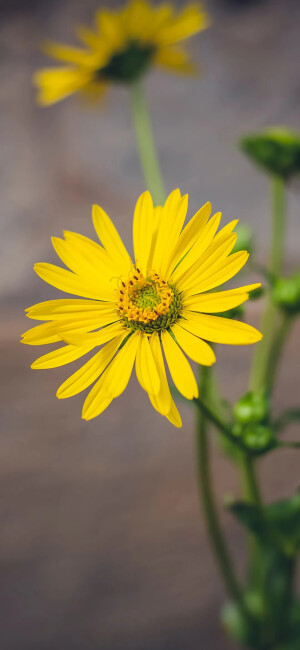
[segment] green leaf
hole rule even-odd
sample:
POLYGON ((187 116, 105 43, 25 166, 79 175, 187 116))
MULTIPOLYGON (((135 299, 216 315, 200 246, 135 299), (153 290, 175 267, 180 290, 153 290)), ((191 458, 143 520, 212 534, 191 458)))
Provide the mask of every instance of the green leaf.
POLYGON ((227 505, 232 513, 239 521, 244 526, 259 538, 263 543, 268 544, 271 537, 273 543, 284 555, 289 556, 295 555, 300 549, 300 491, 297 491, 292 497, 264 506, 263 511, 263 515, 256 505, 241 501, 236 501, 227 505))
POLYGON ((281 176, 284 180, 288 180, 293 176, 300 173, 300 138, 297 134, 285 128, 274 127, 260 133, 246 136, 241 138, 240 143, 241 149, 257 164, 273 175, 281 176))
POLYGON ((300 408, 296 407, 288 409, 281 414, 273 424, 273 425, 277 432, 280 431, 286 427, 289 423, 300 421, 300 408))

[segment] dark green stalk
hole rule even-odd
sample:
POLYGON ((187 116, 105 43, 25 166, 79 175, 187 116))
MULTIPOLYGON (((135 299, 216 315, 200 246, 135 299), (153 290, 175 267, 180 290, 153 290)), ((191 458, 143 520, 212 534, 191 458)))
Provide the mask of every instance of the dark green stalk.
MULTIPOLYGON (((220 525, 212 487, 212 479, 210 469, 210 454, 209 445, 207 437, 207 414, 213 415, 209 408, 205 409, 202 405, 202 401, 196 400, 199 407, 196 435, 197 463, 200 495, 207 527, 210 539, 218 565, 228 591, 233 600, 237 601, 241 601, 241 593, 229 552, 220 525)), ((209 388, 209 368, 202 367, 200 370, 201 374, 200 391, 202 397, 206 398, 209 388)))

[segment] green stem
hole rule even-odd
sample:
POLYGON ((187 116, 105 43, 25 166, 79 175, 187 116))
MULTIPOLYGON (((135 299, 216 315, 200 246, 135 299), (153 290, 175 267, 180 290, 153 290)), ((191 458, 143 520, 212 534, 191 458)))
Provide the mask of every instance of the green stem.
POLYGON ((269 272, 277 276, 281 275, 282 271, 284 255, 285 233, 285 182, 280 176, 274 176, 272 179, 272 185, 271 189, 272 197, 272 205, 273 223, 271 239, 271 247, 269 267, 269 272))
MULTIPOLYGON (((271 189, 272 195, 272 223, 271 246, 269 265, 268 269, 271 275, 279 277, 282 271, 284 246, 285 216, 285 187, 284 182, 280 177, 274 176, 272 179, 272 185, 271 189)), ((277 310, 272 301, 271 293, 269 292, 260 328, 263 335, 262 341, 256 345, 251 373, 250 384, 250 390, 255 391, 264 389, 266 381, 266 374, 270 356, 276 321, 277 310)))
POLYGON ((141 164, 143 171, 147 187, 151 193, 154 204, 159 205, 163 204, 165 199, 165 193, 157 157, 154 145, 146 99, 141 81, 135 81, 131 86, 131 95, 134 123, 135 127, 137 144, 139 152, 141 164))
MULTIPOLYGON (((196 435, 197 461, 199 487, 207 528, 218 565, 229 593, 234 600, 240 601, 241 597, 240 587, 239 587, 227 546, 220 525, 213 493, 212 488, 212 479, 210 469, 210 453, 207 435, 207 422, 205 413, 203 408, 199 408, 198 415, 198 423, 196 435)), ((201 394, 206 398, 208 390, 209 372, 207 368, 201 367, 201 382, 200 386, 201 394)))
POLYGON ((272 346, 271 346, 268 366, 266 370, 266 384, 270 393, 271 393, 273 388, 284 346, 288 335, 290 331, 292 320, 291 316, 284 314, 282 317, 281 322, 273 338, 272 346))

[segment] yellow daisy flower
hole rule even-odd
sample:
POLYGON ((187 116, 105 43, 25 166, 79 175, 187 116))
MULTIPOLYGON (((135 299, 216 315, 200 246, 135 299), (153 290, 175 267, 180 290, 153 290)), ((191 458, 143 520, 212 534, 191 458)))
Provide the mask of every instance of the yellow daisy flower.
POLYGON ((233 221, 217 232, 222 214, 217 212, 210 219, 211 205, 207 202, 184 227, 188 204, 188 195, 181 196, 178 188, 169 195, 163 207, 154 208, 149 192, 143 193, 137 201, 133 221, 134 264, 113 223, 101 207, 93 206, 93 223, 102 246, 83 236, 72 232, 64 232, 64 239, 52 238, 54 249, 62 261, 70 270, 48 263, 35 264, 35 271, 46 282, 63 291, 84 298, 51 300, 34 305, 26 310, 29 318, 47 322, 38 325, 24 333, 22 342, 33 346, 64 341, 64 345, 38 358, 31 366, 37 369, 58 367, 69 363, 96 349, 96 353, 61 385, 56 393, 58 398, 71 397, 94 384, 83 405, 82 417, 87 420, 98 416, 127 386, 134 364, 138 381, 147 393, 154 408, 177 427, 181 427, 181 418, 171 395, 166 374, 164 356, 174 384, 183 396, 190 400, 198 396, 198 386, 192 369, 185 355, 199 364, 210 366, 215 362, 215 353, 206 341, 235 345, 255 343, 261 339, 261 334, 249 324, 213 315, 236 307, 248 299, 250 292, 261 284, 255 284, 218 292, 212 290, 233 277, 244 265, 248 258, 246 250, 231 254, 237 237, 233 231, 237 221, 233 221))
POLYGON ((78 27, 77 34, 84 47, 78 48, 49 42, 45 44, 44 50, 50 56, 68 64, 64 67, 42 69, 35 74, 34 81, 38 89, 38 102, 42 105, 53 104, 78 91, 87 94, 96 101, 112 83, 131 83, 140 77, 152 65, 161 67, 171 71, 187 74, 192 73, 195 69, 184 49, 176 44, 207 28, 209 23, 207 14, 199 4, 190 4, 180 11, 175 11, 171 4, 163 4, 154 8, 145 0, 132 0, 120 11, 100 10, 95 15, 95 31, 84 26, 78 27))

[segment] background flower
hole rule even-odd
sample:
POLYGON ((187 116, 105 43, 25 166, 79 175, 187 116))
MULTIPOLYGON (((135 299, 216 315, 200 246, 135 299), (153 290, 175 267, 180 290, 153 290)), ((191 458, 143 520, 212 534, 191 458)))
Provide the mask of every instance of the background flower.
POLYGON ((76 32, 85 47, 79 48, 49 42, 45 44, 44 51, 50 56, 68 65, 64 67, 42 69, 35 74, 34 80, 38 90, 38 102, 42 105, 52 104, 78 91, 85 92, 91 99, 98 100, 111 83, 131 83, 145 73, 150 66, 158 66, 170 71, 189 74, 195 71, 195 65, 190 62, 187 52, 178 43, 207 28, 209 23, 208 17, 201 5, 191 4, 178 11, 170 4, 163 4, 154 8, 145 0, 132 0, 120 11, 100 10, 96 13, 94 30, 84 27, 79 27, 76 32))

